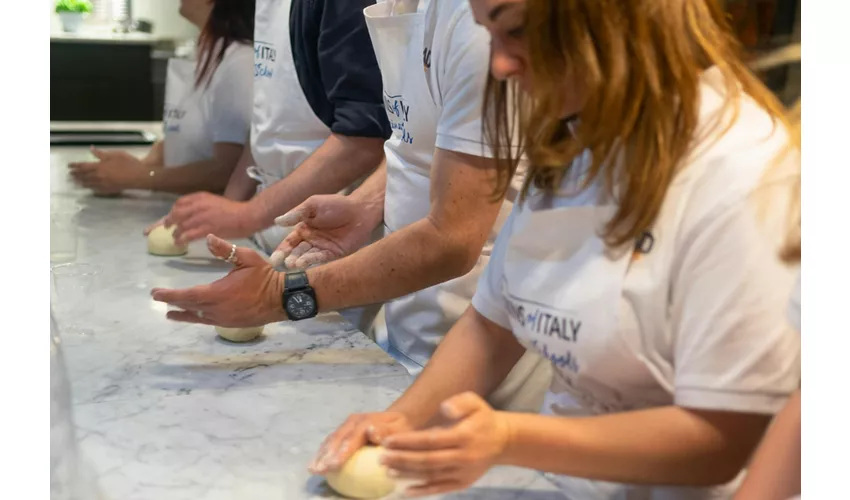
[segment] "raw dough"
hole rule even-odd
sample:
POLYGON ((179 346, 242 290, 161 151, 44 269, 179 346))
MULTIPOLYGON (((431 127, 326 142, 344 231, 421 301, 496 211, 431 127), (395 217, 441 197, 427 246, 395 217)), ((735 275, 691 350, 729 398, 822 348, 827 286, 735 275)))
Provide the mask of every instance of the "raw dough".
POLYGON ((216 326, 215 329, 219 336, 232 342, 247 342, 255 339, 263 332, 264 326, 244 328, 229 328, 216 326))
POLYGON ((153 255, 164 256, 177 256, 186 254, 189 251, 187 247, 176 245, 173 238, 173 233, 176 229, 176 225, 171 227, 170 229, 166 229, 162 224, 153 229, 148 236, 148 252, 153 255))
POLYGON ((391 494, 395 489, 395 483, 387 474, 386 468, 378 462, 384 448, 373 446, 365 446, 356 452, 343 466, 339 471, 327 473, 325 477, 329 485, 337 492, 347 497, 359 499, 375 499, 391 494))

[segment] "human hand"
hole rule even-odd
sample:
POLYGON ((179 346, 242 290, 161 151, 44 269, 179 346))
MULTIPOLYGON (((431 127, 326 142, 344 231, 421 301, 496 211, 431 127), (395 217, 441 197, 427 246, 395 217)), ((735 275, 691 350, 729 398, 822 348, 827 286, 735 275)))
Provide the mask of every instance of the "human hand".
POLYGON ((371 234, 377 224, 372 210, 364 204, 348 196, 336 195, 314 195, 286 214, 276 219, 275 224, 284 227, 294 227, 293 231, 280 243, 270 259, 273 265, 278 266, 282 264, 291 269, 303 269, 312 265, 324 263, 341 258, 357 250, 368 242, 371 234))
POLYGON ((76 182, 84 187, 92 189, 98 194, 115 194, 125 189, 140 188, 149 175, 149 171, 138 158, 124 151, 105 151, 92 147, 91 151, 98 161, 88 162, 73 162, 68 165, 71 175, 76 182))
POLYGON ((407 496, 426 496, 467 488, 473 484, 490 468, 497 463, 507 447, 510 437, 510 428, 504 413, 495 411, 476 393, 467 392, 448 399, 441 404, 441 415, 454 424, 446 428, 435 427, 418 431, 396 433, 385 439, 382 444, 386 450, 381 462, 389 468, 392 476, 413 481, 414 485, 406 490, 407 496))
POLYGON ((340 427, 326 438, 309 468, 311 473, 320 474, 339 469, 359 449, 369 443, 380 445, 386 437, 399 432, 409 431, 413 428, 403 413, 387 411, 383 412, 355 414, 350 416, 340 427))
POLYGON ((206 192, 198 192, 181 197, 174 204, 169 214, 163 219, 163 223, 166 227, 177 226, 174 235, 175 242, 179 245, 187 245, 191 242, 206 237, 209 233, 227 239, 245 238, 260 230, 255 221, 256 214, 252 214, 250 206, 247 202, 239 202, 206 192))
POLYGON ((286 316, 282 306, 283 275, 277 272, 258 254, 251 249, 239 248, 224 240, 210 234, 207 238, 208 248, 213 255, 234 265, 234 269, 224 277, 212 283, 182 290, 160 289, 153 289, 151 293, 154 300, 178 307, 182 311, 168 311, 167 318, 175 321, 213 325, 227 327, 254 327, 285 320, 286 316))

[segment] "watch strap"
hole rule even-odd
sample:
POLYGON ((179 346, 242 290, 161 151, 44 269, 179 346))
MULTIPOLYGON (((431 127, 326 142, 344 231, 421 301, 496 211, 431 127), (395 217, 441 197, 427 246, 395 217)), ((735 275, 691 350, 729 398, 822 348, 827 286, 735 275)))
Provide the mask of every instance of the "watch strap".
POLYGON ((309 283, 306 272, 302 270, 297 271, 293 271, 285 273, 284 288, 284 293, 304 289, 309 287, 309 283))

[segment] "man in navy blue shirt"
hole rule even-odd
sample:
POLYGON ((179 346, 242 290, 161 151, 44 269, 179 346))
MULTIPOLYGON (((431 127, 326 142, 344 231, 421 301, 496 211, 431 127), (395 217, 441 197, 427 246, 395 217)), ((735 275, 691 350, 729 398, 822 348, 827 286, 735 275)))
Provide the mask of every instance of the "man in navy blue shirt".
POLYGON ((273 220, 313 195, 340 192, 375 169, 383 160, 383 142, 392 134, 383 105, 381 77, 363 15, 363 8, 375 4, 372 0, 257 0, 255 29, 254 108, 252 120, 250 148, 246 148, 223 196, 196 192, 178 200, 163 223, 178 226, 174 233, 177 243, 184 244, 212 233, 227 238, 253 237, 255 242, 270 254, 286 234, 273 220))

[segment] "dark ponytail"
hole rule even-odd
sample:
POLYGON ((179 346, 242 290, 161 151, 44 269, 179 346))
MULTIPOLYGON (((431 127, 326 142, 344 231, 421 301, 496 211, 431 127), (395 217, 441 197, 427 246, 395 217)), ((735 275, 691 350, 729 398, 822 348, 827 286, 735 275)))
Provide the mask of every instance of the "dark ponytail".
POLYGON ((243 43, 251 45, 253 43, 254 27, 255 0, 211 0, 213 4, 212 10, 198 40, 198 66, 196 70, 196 88, 201 86, 204 81, 209 85, 210 80, 223 59, 227 48, 233 43, 243 43))

